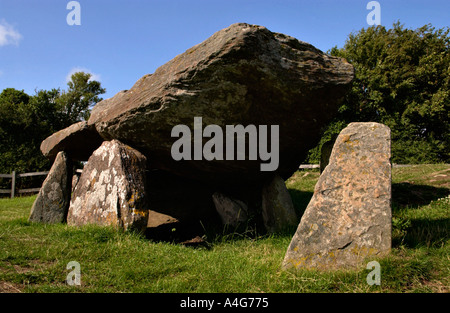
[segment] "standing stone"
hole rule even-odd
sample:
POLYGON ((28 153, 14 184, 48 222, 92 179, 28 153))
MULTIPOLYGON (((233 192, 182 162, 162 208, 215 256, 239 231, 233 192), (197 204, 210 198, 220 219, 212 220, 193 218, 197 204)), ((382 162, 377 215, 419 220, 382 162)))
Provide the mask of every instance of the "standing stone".
POLYGON ((262 212, 264 224, 268 232, 276 232, 290 226, 295 226, 298 222, 294 207, 289 193, 286 187, 285 182, 279 175, 275 175, 272 180, 263 187, 262 194, 262 212))
POLYGON ((247 205, 243 202, 239 200, 228 197, 221 193, 215 192, 212 196, 216 209, 220 216, 222 221, 223 225, 228 225, 232 227, 236 227, 240 224, 246 222, 248 218, 248 210, 247 205))
POLYGON ((70 202, 72 173, 72 162, 65 152, 59 152, 56 157, 51 169, 45 180, 33 205, 30 214, 29 221, 33 222, 54 223, 62 223, 66 221, 67 214, 70 202))
POLYGON ((306 268, 323 269, 354 268, 361 265, 365 258, 386 255, 391 249, 391 174, 390 151, 390 130, 387 126, 376 123, 352 123, 339 134, 334 146, 329 163, 316 184, 314 194, 304 214, 287 251, 283 264, 283 268, 306 268))
POLYGON ((68 225, 82 225, 87 224, 110 225, 120 227, 126 230, 131 229, 139 231, 144 231, 147 225, 148 213, 148 206, 145 191, 145 180, 146 158, 138 151, 116 140, 103 143, 92 155, 84 168, 79 181, 73 195, 69 210, 67 221, 68 225))

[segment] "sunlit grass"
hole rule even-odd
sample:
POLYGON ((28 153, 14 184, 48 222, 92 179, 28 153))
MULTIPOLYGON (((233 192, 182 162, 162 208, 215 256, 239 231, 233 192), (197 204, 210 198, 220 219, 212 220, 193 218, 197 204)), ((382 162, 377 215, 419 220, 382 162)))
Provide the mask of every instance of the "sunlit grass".
MULTIPOLYGON (((193 248, 171 243, 153 242, 132 232, 121 232, 109 227, 88 226, 77 228, 63 224, 49 225, 28 222, 30 209, 35 197, 0 199, 0 291, 15 292, 272 292, 449 292, 450 244, 449 239, 450 199, 441 196, 442 189, 449 182, 441 179, 440 183, 430 182, 435 174, 447 169, 442 165, 421 167, 393 169, 393 183, 417 181, 420 186, 431 186, 424 204, 405 205, 400 202, 393 202, 393 248, 390 255, 378 260, 381 265, 381 286, 369 286, 365 280, 369 270, 333 272, 326 273, 314 271, 285 271, 281 269, 282 260, 293 234, 256 235, 251 233, 238 236, 220 236, 208 238, 209 247, 193 248), (65 280, 70 271, 66 267, 70 261, 77 261, 81 268, 81 286, 69 286, 65 280), (432 191, 438 191, 438 196, 433 198, 432 191)), ((315 171, 299 171, 286 183, 298 212, 303 212, 312 195, 319 173, 315 171)), ((408 193, 407 189, 400 188, 397 192, 408 193)), ((394 195, 394 199, 404 199, 394 195)))

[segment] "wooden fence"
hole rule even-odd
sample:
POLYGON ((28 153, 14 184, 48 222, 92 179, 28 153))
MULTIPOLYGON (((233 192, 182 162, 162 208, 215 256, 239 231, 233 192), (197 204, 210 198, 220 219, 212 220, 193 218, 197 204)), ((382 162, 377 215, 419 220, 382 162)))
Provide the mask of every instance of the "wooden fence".
MULTIPOLYGON (((40 191, 41 187, 35 188, 21 189, 17 190, 16 187, 16 183, 18 178, 37 176, 47 176, 49 172, 50 171, 46 171, 27 173, 21 173, 19 174, 14 171, 10 174, 0 174, 0 178, 4 178, 11 179, 11 188, 9 189, 0 189, 0 194, 10 194, 10 197, 13 198, 15 197, 16 193, 22 194, 27 193, 37 193, 40 191)), ((82 170, 80 169, 76 169, 73 174, 81 175, 82 170)))
MULTIPOLYGON (((40 188, 34 188, 22 189, 16 190, 16 182, 17 178, 36 176, 46 176, 50 171, 35 172, 31 173, 24 173, 18 174, 14 171, 10 174, 0 174, 0 178, 7 178, 11 179, 11 189, 0 189, 0 194, 10 194, 10 197, 14 199, 16 192, 20 194, 25 193, 35 193, 39 192, 40 188)), ((319 164, 301 164, 298 169, 315 169, 320 167, 319 164)), ((393 164, 392 167, 404 167, 413 166, 410 164, 402 165, 400 164, 393 164)), ((77 169, 74 173, 80 175, 82 171, 81 169, 77 169)))
MULTIPOLYGON (((31 193, 38 193, 40 190, 40 188, 16 189, 17 178, 37 176, 46 176, 50 171, 35 172, 29 173, 17 173, 14 171, 10 174, 0 174, 0 178, 4 178, 11 179, 11 189, 0 189, 0 194, 9 194, 11 198, 15 197, 18 192, 18 194, 31 193)), ((319 164, 303 164, 299 166, 299 169, 310 169, 319 168, 319 164)), ((82 171, 81 169, 77 169, 74 173, 80 175, 82 171)))
POLYGON ((16 192, 20 194, 25 193, 34 193, 39 192, 40 188, 34 188, 22 189, 16 190, 16 183, 18 178, 37 176, 45 176, 50 172, 46 171, 41 172, 25 173, 21 173, 19 174, 14 171, 10 174, 0 174, 0 178, 7 178, 11 179, 11 188, 9 189, 0 189, 0 194, 10 194, 10 198, 14 198, 16 194, 16 192))

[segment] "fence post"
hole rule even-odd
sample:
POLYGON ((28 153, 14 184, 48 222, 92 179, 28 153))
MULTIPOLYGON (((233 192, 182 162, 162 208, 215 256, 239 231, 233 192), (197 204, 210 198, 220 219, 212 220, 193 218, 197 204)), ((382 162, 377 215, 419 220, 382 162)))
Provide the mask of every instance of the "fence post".
POLYGON ((15 197, 15 193, 16 177, 16 172, 14 171, 12 171, 11 184, 11 198, 14 198, 15 197))

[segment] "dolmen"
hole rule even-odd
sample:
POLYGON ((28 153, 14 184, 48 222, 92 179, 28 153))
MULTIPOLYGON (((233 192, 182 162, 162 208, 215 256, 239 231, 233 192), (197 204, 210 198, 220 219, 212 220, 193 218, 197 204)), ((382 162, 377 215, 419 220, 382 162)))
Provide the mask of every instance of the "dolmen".
POLYGON ((284 182, 296 171, 308 152, 320 140, 320 131, 335 115, 354 78, 354 67, 344 59, 328 55, 311 45, 287 35, 273 32, 262 26, 238 23, 217 32, 203 42, 189 49, 158 68, 154 73, 143 76, 132 87, 96 104, 88 120, 77 123, 54 134, 42 142, 40 151, 54 163, 29 216, 31 221, 53 223, 64 223, 75 226, 90 224, 107 225, 154 234, 170 233, 176 230, 183 230, 194 236, 206 229, 257 225, 269 233, 298 226, 299 220, 284 182), (76 186, 72 186, 71 165, 73 161, 83 161, 85 165, 76 186))

